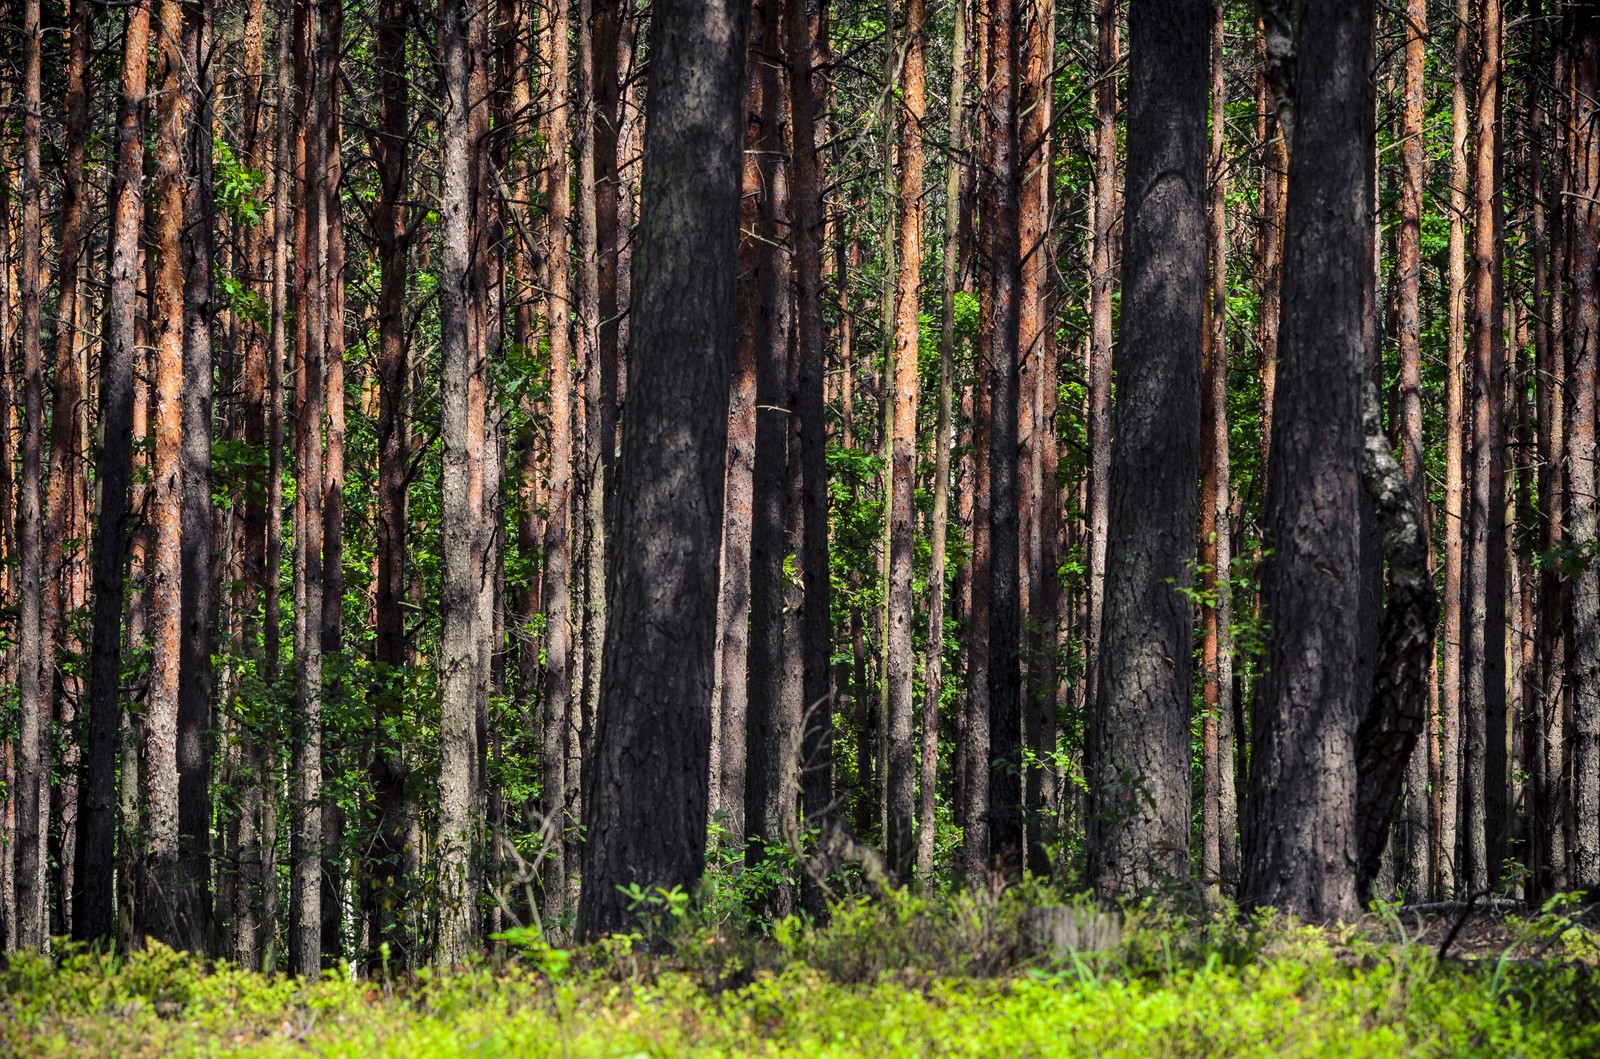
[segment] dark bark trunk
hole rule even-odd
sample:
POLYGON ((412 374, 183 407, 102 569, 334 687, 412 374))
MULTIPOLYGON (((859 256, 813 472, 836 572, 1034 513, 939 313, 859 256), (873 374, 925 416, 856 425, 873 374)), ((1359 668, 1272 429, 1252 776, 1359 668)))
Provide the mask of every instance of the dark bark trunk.
POLYGON ((587 938, 633 925, 634 915, 619 887, 692 886, 703 869, 709 733, 708 701, 715 631, 715 590, 702 573, 714 563, 726 441, 726 403, 732 341, 747 8, 738 2, 689 3, 659 0, 651 12, 649 94, 653 110, 646 130, 630 365, 633 400, 619 474, 617 532, 610 581, 616 604, 606 638, 592 795, 587 801, 580 933, 587 938))
POLYGON ((1199 476, 1200 354, 1204 343, 1206 118, 1210 3, 1196 0, 1157 11, 1155 4, 1130 4, 1127 202, 1124 237, 1122 346, 1117 356, 1117 431, 1112 450, 1109 542, 1096 701, 1089 721, 1089 874, 1096 891, 1105 896, 1128 894, 1184 878, 1188 870, 1190 787, 1190 708, 1193 613, 1185 594, 1198 528, 1196 482, 1199 476))
POLYGON ((1270 625, 1265 692, 1257 718, 1241 892, 1250 906, 1272 905, 1311 920, 1341 919, 1356 912, 1356 724, 1369 689, 1359 686, 1359 586, 1352 577, 1328 578, 1322 571, 1359 569, 1361 398, 1369 326, 1364 276, 1370 267, 1374 91, 1368 74, 1374 23, 1371 0, 1343 3, 1307 0, 1302 17, 1294 106, 1296 135, 1290 169, 1282 322, 1267 513, 1268 560, 1264 612, 1270 625))

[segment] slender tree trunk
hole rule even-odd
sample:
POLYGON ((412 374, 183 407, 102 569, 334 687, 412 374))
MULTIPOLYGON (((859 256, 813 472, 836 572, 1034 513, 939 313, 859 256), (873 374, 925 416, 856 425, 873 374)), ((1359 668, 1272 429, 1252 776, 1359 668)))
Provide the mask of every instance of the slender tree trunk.
POLYGON ((440 888, 434 963, 445 968, 463 963, 476 945, 479 877, 477 839, 483 815, 481 753, 489 677, 478 645, 490 632, 480 589, 489 559, 484 495, 492 486, 485 476, 485 445, 487 365, 472 322, 484 295, 473 259, 474 225, 482 200, 477 180, 482 139, 474 136, 475 110, 488 102, 472 93, 473 71, 488 60, 475 19, 482 17, 461 0, 451 0, 442 8, 440 38, 446 96, 441 127, 441 219, 439 245, 441 344, 442 533, 441 632, 440 808, 436 851, 440 888))
POLYGON ((930 535, 930 566, 928 580, 928 644, 924 667, 924 696, 920 753, 920 795, 917 820, 916 876, 927 884, 931 882, 933 869, 938 758, 939 708, 944 686, 944 641, 947 537, 949 524, 950 466, 954 382, 955 296, 959 275, 960 198, 966 141, 965 90, 968 53, 966 3, 955 6, 952 46, 952 69, 948 116, 950 144, 945 183, 945 228, 943 252, 940 366, 938 408, 933 447, 935 460, 930 535))
POLYGON ((186 178, 183 156, 191 99, 184 86, 183 11, 177 0, 161 0, 158 21, 159 104, 155 154, 156 267, 153 295, 155 412, 150 505, 151 537, 147 592, 147 636, 153 648, 144 715, 145 859, 140 898, 141 930, 176 948, 186 943, 179 915, 183 902, 180 856, 180 694, 181 616, 182 388, 184 341, 184 267, 182 239, 186 178))
POLYGON ((925 2, 908 0, 905 11, 903 60, 901 66, 899 129, 900 136, 898 266, 894 305, 893 430, 890 461, 888 618, 886 651, 888 691, 886 741, 888 808, 885 846, 891 875, 902 881, 911 879, 915 861, 915 749, 913 743, 914 662, 913 651, 915 536, 914 492, 919 394, 919 299, 922 246, 924 159, 922 128, 926 113, 925 68, 925 2))
POLYGON ((1090 718, 1090 782, 1089 869, 1091 882, 1103 896, 1131 893, 1187 874, 1189 837, 1189 726, 1193 614, 1180 589, 1191 581, 1188 565, 1199 526, 1195 482, 1199 479, 1201 357, 1204 342, 1206 113, 1210 3, 1203 0, 1168 6, 1164 14, 1141 0, 1130 4, 1129 149, 1123 278, 1123 346, 1117 358, 1117 432, 1112 454, 1108 563, 1096 700, 1090 718))
POLYGON ((48 934, 47 863, 44 850, 48 827, 51 707, 43 676, 52 651, 43 638, 43 555, 40 486, 43 476, 45 415, 41 333, 42 264, 41 77, 41 20, 39 0, 22 0, 22 157, 20 246, 18 268, 22 421, 17 522, 18 552, 18 649, 17 674, 19 719, 16 770, 16 938, 18 949, 42 949, 48 934))
MULTIPOLYGON (((1567 438, 1571 480, 1569 499, 1571 541, 1580 547, 1596 540, 1600 533, 1596 498, 1600 485, 1597 469, 1595 380, 1597 358, 1600 354, 1600 304, 1595 275, 1600 262, 1600 129, 1596 125, 1595 93, 1600 90, 1600 23, 1591 12, 1576 14, 1569 28, 1573 107, 1570 126, 1573 185, 1571 234, 1572 317, 1571 358, 1567 381, 1571 398, 1567 438)), ((1573 686, 1572 777, 1572 820, 1570 885, 1584 890, 1600 885, 1600 573, 1585 567, 1572 577, 1572 597, 1570 677, 1573 686)))
MULTIPOLYGON (((1427 504, 1424 459, 1419 296, 1421 277, 1420 247, 1425 171, 1425 55, 1428 30, 1426 0, 1408 0, 1405 17, 1404 80, 1401 123, 1402 156, 1401 214, 1397 240, 1397 328, 1400 364, 1399 395, 1400 464, 1413 505, 1420 513, 1427 504)), ((1430 854, 1428 789, 1429 777, 1428 740, 1420 740, 1408 764, 1403 808, 1405 859, 1401 885, 1405 897, 1414 902, 1427 899, 1432 873, 1430 854)))
POLYGON ((322 426, 324 410, 322 344, 326 314, 325 290, 317 266, 323 241, 322 202, 317 190, 324 155, 320 123, 314 120, 317 108, 315 67, 315 14, 309 0, 300 0, 295 10, 296 144, 293 187, 298 197, 295 213, 295 466, 297 483, 294 519, 294 708, 292 729, 289 945, 289 971, 301 975, 314 975, 320 970, 323 833, 322 820, 322 663, 320 630, 322 581, 322 426))
POLYGON ((57 317, 44 544, 45 588, 41 618, 41 642, 44 655, 39 688, 44 701, 54 704, 54 721, 67 736, 60 748, 60 779, 53 787, 49 849, 58 872, 52 933, 64 933, 71 927, 73 906, 73 857, 76 851, 78 743, 72 736, 74 709, 80 695, 74 670, 63 664, 58 682, 56 655, 78 654, 79 646, 66 622, 81 592, 82 544, 89 532, 84 457, 79 441, 87 429, 87 382, 80 368, 80 278, 87 235, 86 174, 91 13, 86 0, 66 4, 65 77, 62 154, 61 239, 58 255, 57 317))
POLYGON ((1267 512, 1268 560, 1264 607, 1270 626, 1265 694, 1258 714, 1241 892, 1249 905, 1273 905, 1312 920, 1342 919, 1356 911, 1355 740, 1357 720, 1371 690, 1358 685, 1358 583, 1352 578, 1327 578, 1321 571, 1359 569, 1361 400, 1368 307, 1361 277, 1370 267, 1374 93, 1368 73, 1374 32, 1373 3, 1307 0, 1303 8, 1286 238, 1284 306, 1267 512))
POLYGON ((1087 524, 1088 546, 1088 627, 1084 636, 1089 693, 1092 697, 1099 667, 1109 513, 1112 434, 1113 304, 1117 262, 1116 233, 1117 196, 1116 175, 1117 158, 1118 0, 1099 0, 1096 27, 1094 164, 1090 269, 1090 333, 1087 372, 1087 424, 1089 447, 1087 524))
POLYGON ((726 443, 726 397, 731 361, 747 8, 741 3, 658 0, 651 11, 649 97, 653 109, 647 126, 630 359, 633 399, 619 473, 617 533, 610 583, 616 605, 607 631, 592 794, 587 800, 580 933, 587 938, 632 925, 633 915, 620 887, 693 886, 703 867, 708 775, 709 701, 715 632, 715 588, 702 573, 714 563, 726 443))
POLYGON ((1469 0, 1456 0, 1454 81, 1452 101, 1452 152, 1449 249, 1449 288, 1446 417, 1445 554, 1442 671, 1442 714, 1439 823, 1435 856, 1441 893, 1454 894, 1458 888, 1460 864, 1457 849, 1463 680, 1463 623, 1466 497, 1465 492, 1465 412, 1466 350, 1465 341, 1467 162, 1467 84, 1469 0))
POLYGON ((1210 72, 1210 173, 1207 219, 1210 280, 1205 355, 1202 367, 1200 536, 1199 545, 1203 689, 1202 743, 1204 756, 1202 823, 1202 877, 1209 886, 1231 886, 1237 869, 1232 720, 1231 557, 1229 438, 1227 408, 1227 265, 1228 243, 1227 220, 1228 162, 1226 151, 1226 84, 1224 74, 1225 14, 1221 0, 1213 0, 1210 72))
POLYGON ((1018 870, 1022 851, 1021 804, 1020 599, 1018 431, 1019 379, 1018 353, 1021 287, 1019 200, 1018 92, 1020 9, 1016 0, 991 0, 988 31, 989 69, 980 214, 985 255, 990 263, 990 287, 982 307, 981 334, 987 342, 983 353, 990 395, 988 447, 990 560, 986 578, 973 589, 988 595, 989 627, 987 639, 974 641, 980 651, 987 643, 988 667, 989 756, 995 764, 988 770, 990 859, 1006 871, 1018 870))
POLYGON ((1505 759, 1505 500, 1503 478, 1504 339, 1500 271, 1499 210, 1499 91, 1502 23, 1500 0, 1481 0, 1475 17, 1481 33, 1477 78, 1471 187, 1473 230, 1469 333, 1471 364, 1471 503, 1467 531, 1469 592, 1467 596, 1463 733, 1462 873, 1465 884, 1474 892, 1485 889, 1497 878, 1504 845, 1506 784, 1505 759))
MULTIPOLYGON (((132 470, 135 367, 138 361, 136 326, 140 224, 143 212, 143 140, 150 25, 150 4, 141 1, 128 8, 124 34, 124 53, 117 121, 117 149, 111 224, 105 346, 101 358, 101 450, 96 463, 100 502, 95 541, 94 619, 89 690, 89 741, 79 815, 73 931, 76 940, 93 941, 112 936, 114 925, 113 886, 117 815, 116 792, 123 626, 129 509, 129 489, 132 470)), ((9 464, 9 452, 0 459, 9 464)))

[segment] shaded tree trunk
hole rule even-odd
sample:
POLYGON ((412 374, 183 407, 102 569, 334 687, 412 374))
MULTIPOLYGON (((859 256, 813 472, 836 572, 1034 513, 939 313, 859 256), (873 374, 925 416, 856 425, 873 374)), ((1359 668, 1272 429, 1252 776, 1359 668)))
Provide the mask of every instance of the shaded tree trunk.
POLYGON ((1200 355, 1205 339, 1202 296, 1206 281, 1205 146, 1210 2, 1189 0, 1180 5, 1130 4, 1129 133, 1123 276, 1123 345, 1117 356, 1117 431, 1112 450, 1109 543, 1097 691, 1089 722, 1089 877, 1098 894, 1126 895, 1187 875, 1190 787, 1189 771, 1192 608, 1184 594, 1198 528, 1195 482, 1199 479, 1200 355))
POLYGON ((96 463, 100 500, 95 539, 94 610, 89 683, 89 741, 79 815, 73 934, 76 940, 93 941, 112 936, 115 925, 113 883, 117 820, 116 796, 125 584, 128 551, 129 491, 133 465, 134 375, 139 359, 136 329, 140 227, 143 211, 143 144, 151 7, 141 1, 128 8, 124 33, 124 53, 117 119, 117 148, 111 224, 105 344, 101 359, 101 449, 96 463))
POLYGON ((702 573, 714 563, 726 443, 726 401, 733 336, 741 129, 747 8, 741 3, 659 0, 651 12, 648 98, 654 107, 647 126, 631 342, 629 430, 619 470, 617 533, 610 582, 616 603, 606 635, 593 789, 587 803, 580 933, 587 938, 632 925, 633 914, 619 887, 692 886, 703 869, 709 734, 708 710, 715 634, 715 589, 702 573))
POLYGON ((1312 920, 1341 919, 1356 911, 1356 722, 1370 690, 1359 684, 1359 586, 1353 578, 1329 578, 1318 571, 1359 569, 1361 389, 1366 363, 1367 308, 1362 277, 1370 267, 1373 90, 1368 71, 1374 31, 1373 3, 1307 0, 1303 10, 1294 105, 1296 145, 1291 159, 1285 253, 1284 300, 1267 512, 1268 561, 1264 611, 1270 625, 1265 692, 1257 718, 1241 892, 1250 906, 1272 905, 1312 920))

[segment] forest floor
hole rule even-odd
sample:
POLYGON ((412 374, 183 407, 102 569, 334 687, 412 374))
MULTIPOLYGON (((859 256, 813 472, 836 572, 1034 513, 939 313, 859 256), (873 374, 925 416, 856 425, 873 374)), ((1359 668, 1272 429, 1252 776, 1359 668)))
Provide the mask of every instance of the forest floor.
POLYGON ((53 957, 19 956, 0 972, 0 1056, 516 1056, 925 1056, 1600 1056, 1600 935, 1578 902, 1558 899, 1536 913, 1382 910, 1357 924, 1327 929, 1229 913, 1182 915, 1145 908, 1111 919, 1081 904, 1042 907, 1037 897, 963 896, 938 900, 894 895, 839 905, 829 926, 815 929, 787 919, 757 937, 687 916, 666 931, 666 948, 623 937, 572 951, 549 948, 521 930, 502 935, 496 957, 449 975, 424 971, 385 983, 328 973, 316 983, 200 963, 157 946, 121 959, 69 949, 53 957))

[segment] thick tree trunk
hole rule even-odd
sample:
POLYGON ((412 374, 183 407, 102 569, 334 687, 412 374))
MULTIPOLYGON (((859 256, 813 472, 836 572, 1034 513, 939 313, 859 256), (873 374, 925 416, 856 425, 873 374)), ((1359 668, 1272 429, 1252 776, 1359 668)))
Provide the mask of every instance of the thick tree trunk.
POLYGON ((1323 570, 1356 571, 1359 562, 1361 391, 1366 365, 1367 311, 1362 277, 1370 267, 1374 91, 1368 74, 1375 23, 1371 1, 1307 0, 1303 9, 1286 243, 1284 301, 1267 513, 1267 545, 1272 549, 1265 581, 1265 615, 1270 624, 1265 693, 1257 718, 1241 892, 1250 906, 1272 905, 1312 920, 1340 919, 1356 912, 1355 728, 1369 689, 1358 686, 1358 585, 1353 577, 1328 578, 1323 570))
POLYGON ((1089 877, 1102 897, 1131 894, 1188 873, 1190 794, 1190 710, 1193 613, 1185 594, 1198 527, 1195 483, 1199 479, 1201 351, 1204 344, 1206 120, 1210 2, 1194 0, 1164 7, 1137 0, 1129 6, 1130 39, 1127 198, 1124 240, 1122 346, 1117 358, 1117 432, 1112 451, 1109 545, 1096 700, 1089 721, 1089 877))
POLYGON ((716 612, 714 587, 702 573, 714 563, 726 442, 726 403, 732 341, 747 8, 742 3, 657 0, 650 23, 649 123, 647 127, 631 345, 629 430, 619 471, 617 532, 610 582, 616 604, 607 630, 592 794, 587 801, 580 933, 588 938, 633 925, 634 915, 620 887, 693 886, 703 869, 707 792, 708 712, 716 612))
POLYGON ((116 791, 124 608, 130 485, 133 458, 134 376, 139 359, 136 331, 140 228, 143 212, 143 140, 150 25, 150 4, 141 1, 128 8, 124 33, 124 53, 117 121, 117 149, 111 222, 105 344, 101 359, 101 449, 96 464, 100 501, 95 540, 94 609, 89 688, 89 740, 79 816, 73 933, 76 940, 93 941, 112 936, 114 928, 113 883, 117 817, 116 791))

